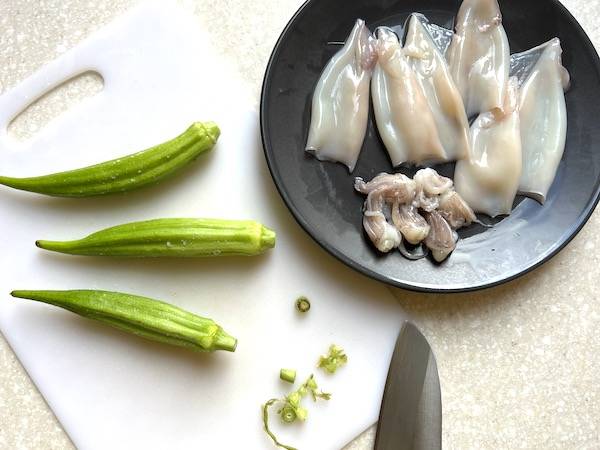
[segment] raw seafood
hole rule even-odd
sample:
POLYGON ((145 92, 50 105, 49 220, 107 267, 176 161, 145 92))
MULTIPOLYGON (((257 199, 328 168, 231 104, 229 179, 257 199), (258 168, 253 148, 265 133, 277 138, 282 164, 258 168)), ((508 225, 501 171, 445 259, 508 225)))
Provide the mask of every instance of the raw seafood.
POLYGON ((448 52, 448 59, 451 73, 461 93, 468 117, 496 109, 502 109, 505 103, 504 98, 506 91, 509 77, 510 53, 508 40, 502 24, 502 17, 497 0, 464 0, 460 8, 456 21, 456 33, 448 52))
POLYGON ((417 197, 414 203, 420 208, 428 213, 437 210, 440 214, 449 224, 452 228, 456 230, 470 225, 477 220, 474 212, 461 196, 454 190, 454 183, 451 179, 441 176, 434 169, 427 168, 417 172, 414 177, 417 187, 417 197))
POLYGON ((467 157, 469 149, 469 125, 462 98, 454 82, 445 59, 425 26, 428 20, 421 15, 413 14, 410 19, 403 52, 408 56, 410 64, 432 112, 440 139, 448 161, 460 160, 467 157))
POLYGON ((440 196, 448 192, 453 188, 454 184, 451 179, 441 176, 434 169, 427 168, 419 171, 415 174, 414 178, 417 188, 417 193, 415 203, 419 208, 429 212, 438 208, 439 204, 440 196))
POLYGON ((397 202, 393 204, 392 211, 392 220, 395 227, 399 230, 406 241, 413 245, 416 245, 424 241, 430 231, 430 227, 426 220, 418 213, 418 208, 411 204, 401 204, 397 202))
POLYGON ((436 170, 429 168, 418 170, 414 177, 414 180, 418 187, 426 196, 439 196, 449 191, 453 186, 453 182, 451 179, 441 176, 436 170))
POLYGON ((401 174, 380 174, 368 183, 358 177, 355 182, 355 190, 368 196, 365 204, 363 222, 365 230, 379 251, 386 253, 398 247, 402 254, 410 259, 419 259, 427 255, 423 252, 410 253, 404 246, 404 240, 413 245, 418 245, 424 242, 438 262, 445 260, 455 248, 458 237, 455 230, 469 225, 476 220, 475 214, 455 190, 451 179, 442 176, 432 169, 423 169, 417 172, 413 180, 401 174), (391 208, 391 225, 389 219, 389 208, 391 208))
POLYGON ((377 33, 378 40, 376 44, 378 59, 373 75, 372 84, 373 103, 378 130, 388 152, 394 168, 408 162, 420 165, 428 162, 443 161, 447 160, 447 156, 442 146, 433 114, 415 74, 395 33, 387 28, 378 28, 377 33))
POLYGON ((437 211, 426 213, 426 219, 431 228, 430 232, 425 240, 425 244, 430 250, 434 259, 438 262, 443 262, 455 250, 458 239, 458 235, 453 230, 443 217, 437 211))
POLYGON ((362 194, 367 195, 376 190, 383 189, 388 202, 410 203, 415 196, 417 188, 416 182, 402 174, 392 174, 382 173, 369 182, 365 182, 362 178, 356 178, 355 183, 355 189, 362 194))
POLYGON ((386 187, 375 190, 368 194, 365 204, 365 208, 363 220, 363 226, 369 237, 377 249, 383 253, 387 253, 396 248, 400 245, 402 238, 400 232, 392 225, 388 222, 383 211, 385 206, 386 187))
POLYGON ((313 95, 311 124, 306 149, 320 160, 344 163, 351 173, 354 170, 362 147, 367 128, 369 107, 369 86, 376 55, 373 46, 373 40, 363 20, 358 19, 344 47, 329 61, 323 72, 313 95))
POLYGON ((455 249, 458 239, 456 231, 477 221, 476 211, 494 217, 510 214, 518 191, 543 203, 553 181, 565 147, 567 121, 564 93, 569 83, 569 74, 562 65, 560 40, 556 38, 532 50, 511 56, 498 0, 463 0, 455 24, 455 32, 430 23, 424 15, 415 13, 409 17, 404 47, 395 31, 386 27, 377 28, 375 44, 362 46, 371 48, 370 64, 374 64, 371 85, 376 125, 394 167, 409 164, 420 166, 456 161, 455 180, 444 177, 431 168, 419 170, 412 180, 403 174, 380 174, 368 183, 357 177, 354 188, 366 196, 363 221, 365 230, 379 251, 388 252, 397 248, 409 259, 424 257, 420 252, 412 253, 404 247, 405 242, 415 245, 426 244, 437 261, 444 261, 455 249), (475 115, 473 124, 469 127, 469 117, 475 115))
POLYGON ((471 134, 472 146, 469 159, 457 163, 455 174, 455 182, 456 190, 474 211, 484 213, 492 217, 510 214, 518 188, 522 170, 522 159, 520 126, 518 106, 518 91, 516 78, 511 78, 504 108, 504 114, 497 111, 480 115, 471 127, 471 134))
POLYGON ((451 30, 430 22, 425 16, 421 14, 415 13, 418 17, 422 19, 421 22, 427 30, 437 48, 441 53, 442 55, 446 55, 453 39, 455 32, 451 30))
POLYGON ((439 200, 439 205, 437 210, 453 229, 456 230, 468 226, 477 221, 477 217, 473 211, 461 196, 456 191, 452 190, 442 195, 439 200))
POLYGON ((562 51, 560 40, 556 38, 549 42, 526 53, 532 53, 542 51, 535 65, 522 85, 520 93, 520 111, 523 169, 518 190, 543 204, 554 179, 565 148, 567 125, 567 114, 564 93, 569 83, 569 75, 567 71, 562 65, 561 55, 562 51))

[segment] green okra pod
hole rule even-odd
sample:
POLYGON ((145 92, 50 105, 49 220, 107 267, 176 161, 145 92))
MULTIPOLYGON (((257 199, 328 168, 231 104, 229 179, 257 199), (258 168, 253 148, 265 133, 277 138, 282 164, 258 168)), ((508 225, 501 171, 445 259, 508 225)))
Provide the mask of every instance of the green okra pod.
POLYGON ((101 322, 130 333, 155 341, 203 352, 210 352, 218 350, 234 352, 238 341, 228 334, 211 319, 204 318, 167 303, 138 296, 114 292, 87 290, 57 291, 30 291, 21 290, 10 293, 13 297, 33 300, 57 306, 82 316, 101 322))
POLYGON ((17 189, 58 197, 90 197, 130 191, 148 185, 155 184, 182 168, 213 147, 221 132, 214 122, 198 122, 191 125, 186 131, 176 138, 143 151, 106 162, 84 168, 37 177, 19 178, 0 176, 0 184, 17 189))
POLYGON ((40 248, 52 251, 77 255, 129 257, 180 257, 239 256, 249 256, 261 254, 275 245, 276 236, 275 232, 255 221, 242 221, 211 219, 175 219, 161 219, 125 224, 99 231, 79 240, 61 242, 40 240, 35 243, 40 248))

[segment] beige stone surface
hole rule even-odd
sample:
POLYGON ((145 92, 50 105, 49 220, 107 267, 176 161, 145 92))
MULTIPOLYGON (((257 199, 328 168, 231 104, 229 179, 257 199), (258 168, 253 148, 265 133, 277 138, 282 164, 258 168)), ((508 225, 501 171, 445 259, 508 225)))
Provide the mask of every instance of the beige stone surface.
MULTIPOLYGON (((543 268, 518 281, 497 289, 475 294, 440 297, 394 291, 401 304, 429 338, 438 358, 444 406, 443 440, 445 449, 600 449, 600 393, 598 388, 600 332, 600 256, 594 252, 600 247, 600 217, 597 213, 569 247, 543 268)), ((0 5, 0 93, 14 85, 126 9, 143 0, 1 0, 0 5)), ((253 92, 257 102, 264 69, 273 45, 280 31, 302 1, 298 0, 179 0, 196 14, 200 23, 209 30, 218 49, 235 64, 253 92)), ((0 337, 0 449, 69 449, 72 445, 4 340, 0 337)), ((31 134, 51 117, 94 87, 97 80, 85 79, 50 98, 14 124, 13 131, 21 135, 31 134)), ((565 4, 581 22, 596 44, 600 45, 600 0, 565 0, 565 4)), ((372 448, 373 430, 347 448, 361 450, 372 448)))

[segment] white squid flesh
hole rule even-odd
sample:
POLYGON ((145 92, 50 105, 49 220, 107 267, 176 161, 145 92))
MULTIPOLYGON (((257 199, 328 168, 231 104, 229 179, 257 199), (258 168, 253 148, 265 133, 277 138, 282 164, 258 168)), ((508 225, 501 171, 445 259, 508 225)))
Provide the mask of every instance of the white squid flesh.
POLYGON ((562 51, 560 40, 556 38, 531 52, 541 51, 539 58, 520 89, 520 110, 523 170, 519 186, 520 192, 533 198, 543 204, 554 180, 565 149, 567 126, 567 113, 564 93, 569 85, 569 74, 562 64, 562 51))
POLYGON ((355 168, 367 130, 369 109, 369 87, 376 56, 371 35, 363 20, 358 19, 344 46, 329 62, 323 72, 313 95, 311 122, 306 149, 322 161, 340 162, 347 166, 351 173, 355 168))
POLYGON ((479 113, 484 113, 497 109, 502 109, 505 103, 504 99, 509 78, 510 60, 509 42, 502 24, 502 17, 497 0, 464 0, 460 8, 456 21, 455 34, 447 55, 451 73, 461 93, 466 110, 469 117, 479 113))
POLYGON ((399 40, 394 31, 381 27, 377 32, 376 48, 378 56, 372 80, 372 94, 376 121, 379 132, 394 167, 407 163, 422 164, 447 160, 448 158, 441 143, 433 113, 414 71, 411 66, 399 40))
POLYGON ((444 56, 435 43, 426 26, 426 20, 422 15, 413 14, 410 19, 404 49, 431 110, 433 115, 441 143, 444 149, 448 161, 460 160, 467 157, 469 149, 469 124, 461 95, 453 79, 444 56))
POLYGON ((454 179, 456 190, 473 210, 494 217, 510 214, 518 189, 522 171, 522 154, 521 135, 518 104, 518 90, 516 78, 511 78, 502 114, 497 111, 483 114, 478 117, 471 127, 471 135, 472 145, 469 159, 457 162, 454 179))

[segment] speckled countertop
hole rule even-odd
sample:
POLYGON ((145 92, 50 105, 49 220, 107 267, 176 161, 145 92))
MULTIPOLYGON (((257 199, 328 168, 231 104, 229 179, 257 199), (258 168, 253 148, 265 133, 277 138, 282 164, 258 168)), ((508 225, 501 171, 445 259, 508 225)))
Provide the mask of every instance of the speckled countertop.
MULTIPOLYGON (((580 235, 557 257, 541 269, 509 285, 481 293, 443 297, 414 294, 398 290, 393 291, 407 312, 426 334, 436 352, 441 379, 444 408, 443 439, 445 449, 600 449, 600 390, 597 383, 600 370, 600 257, 594 251, 600 247, 600 215, 596 213, 580 235)), ((0 5, 0 94, 116 16, 142 0, 1 0, 0 5)), ((235 64, 252 89, 257 103, 264 69, 273 45, 284 25, 302 0, 180 0, 212 35, 216 47, 235 64)), ((72 445, 4 340, 0 337, 0 449, 69 449, 72 445)), ((30 133, 76 98, 95 87, 97 80, 85 79, 52 97, 13 126, 16 134, 30 133)), ((581 23, 598 48, 600 44, 600 0, 564 0, 565 4, 581 23)), ((372 448, 372 432, 368 432, 348 449, 359 450, 372 448)))

